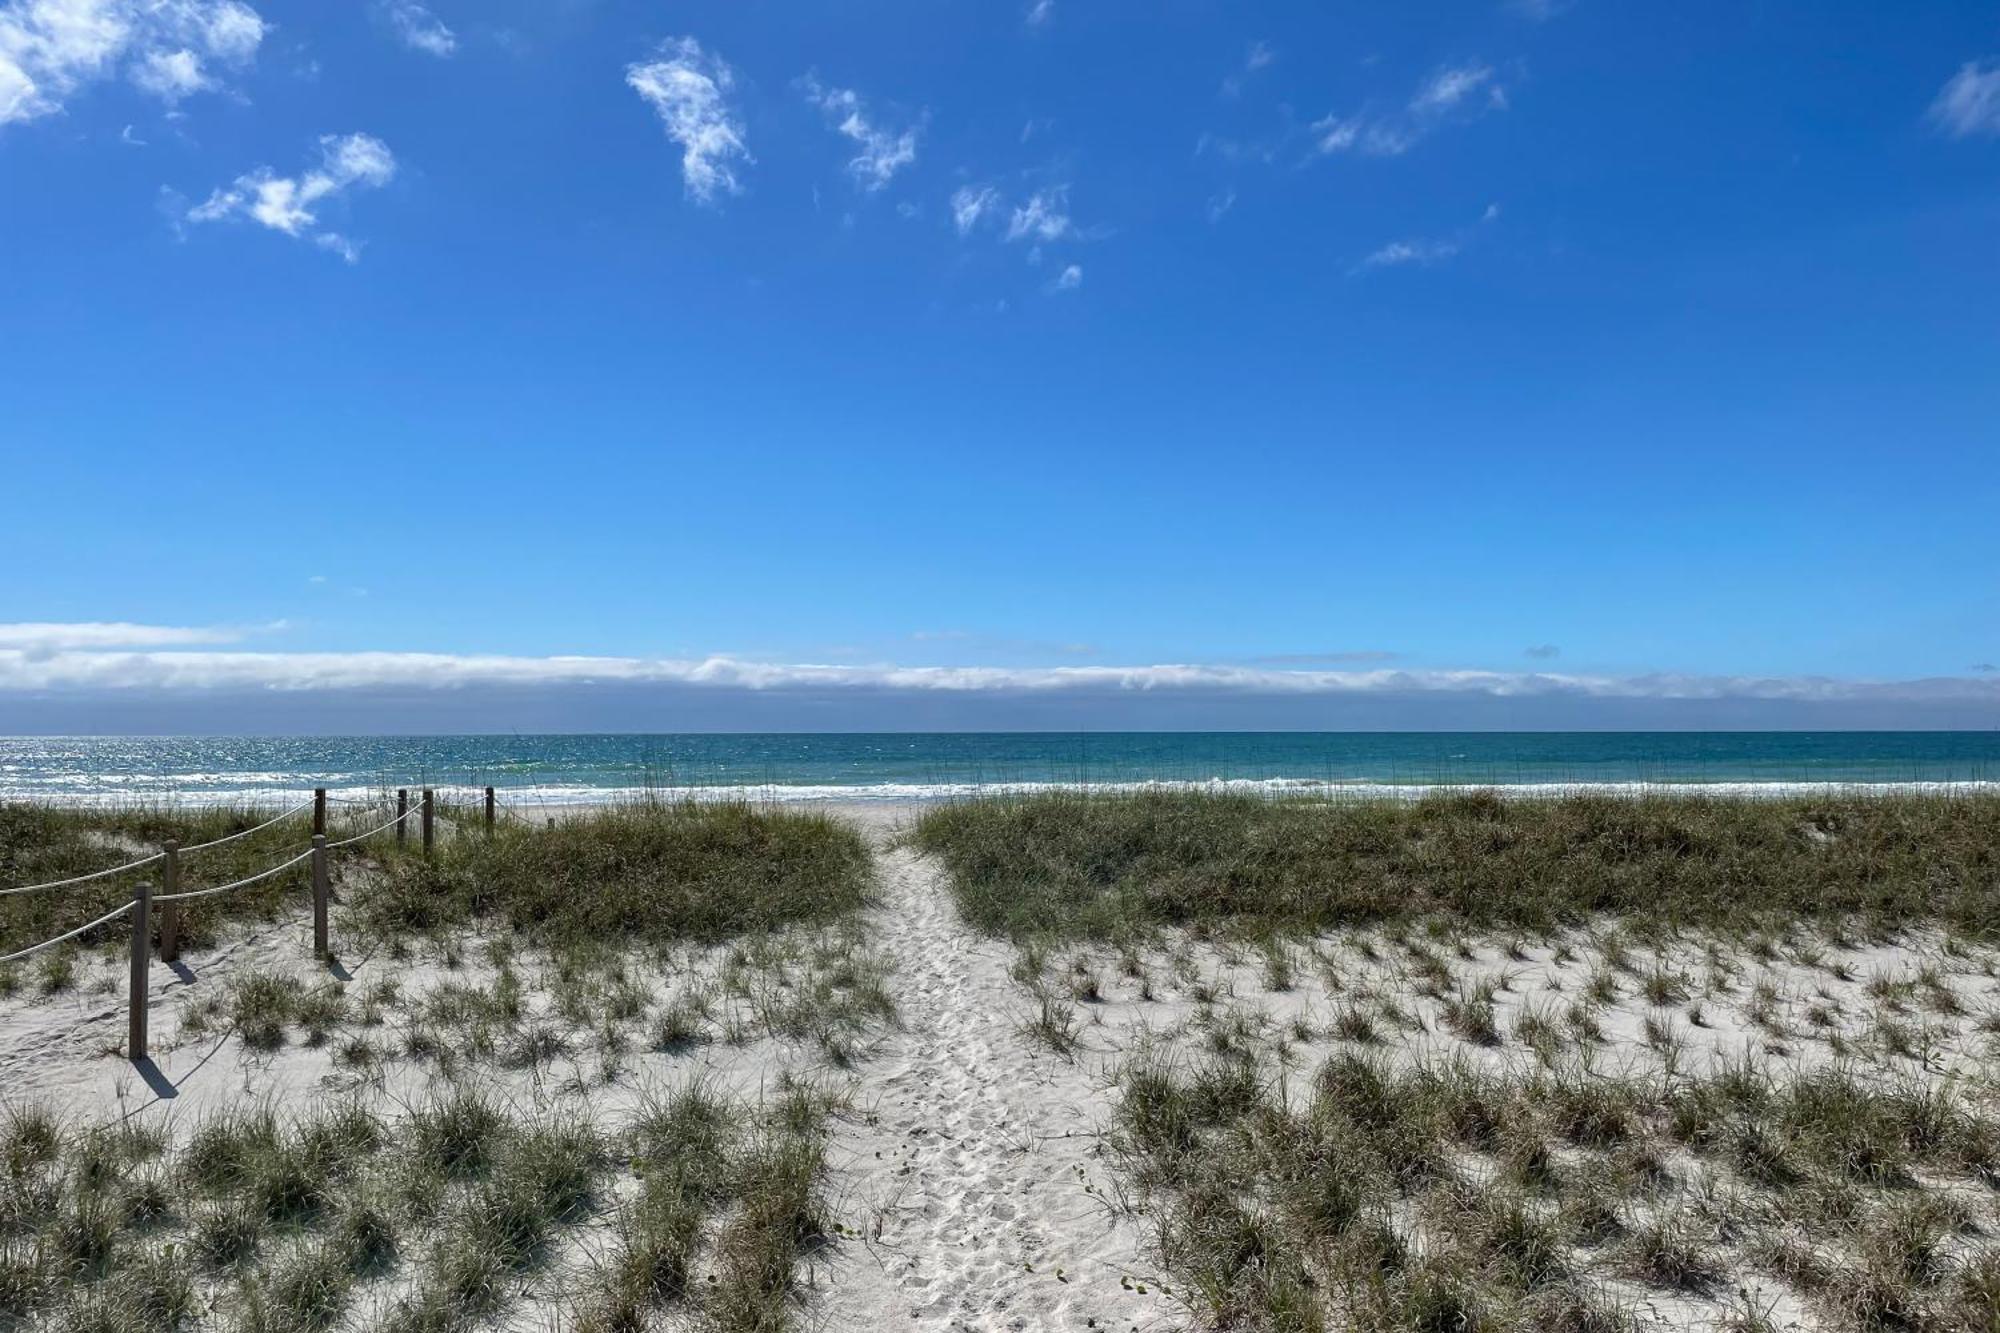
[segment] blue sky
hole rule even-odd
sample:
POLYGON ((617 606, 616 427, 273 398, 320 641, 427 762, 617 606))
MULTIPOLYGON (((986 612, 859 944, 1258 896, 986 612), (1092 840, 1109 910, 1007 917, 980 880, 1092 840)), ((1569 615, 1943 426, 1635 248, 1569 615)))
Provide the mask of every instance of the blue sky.
POLYGON ((985 726, 1001 697, 1080 690, 1080 697, 1257 696, 1257 724, 1315 725, 1329 696, 1365 723, 1370 698, 1725 700, 1707 722, 1791 722, 1798 701, 1869 701, 1816 721, 1994 726, 2000 713, 2000 14, 1982 4, 1505 2, 1375 5, 728 2, 0 0, 0 632, 0 726, 128 729, 152 715, 212 727, 233 698, 279 694, 304 719, 340 692, 625 687, 591 725, 769 721, 741 698, 785 689, 865 692, 871 726, 919 694, 928 724, 985 726))

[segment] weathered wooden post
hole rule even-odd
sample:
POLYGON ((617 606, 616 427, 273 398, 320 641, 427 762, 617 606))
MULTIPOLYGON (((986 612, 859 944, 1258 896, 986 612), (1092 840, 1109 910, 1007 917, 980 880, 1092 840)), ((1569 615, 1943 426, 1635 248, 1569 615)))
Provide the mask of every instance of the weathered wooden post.
POLYGON ((313 835, 325 835, 327 824, 327 798, 326 789, 322 787, 314 789, 313 818, 313 835))
POLYGON ((399 847, 407 843, 408 789, 399 789, 397 793, 397 821, 395 836, 399 847))
POLYGON ((135 1063, 148 1059, 148 991, 151 945, 151 929, 150 912, 152 889, 148 882, 142 881, 136 886, 132 910, 131 974, 128 1037, 128 1058, 135 1063))
MULTIPOLYGON (((161 903, 159 930, 159 953, 162 961, 171 962, 178 958, 179 903, 172 901, 161 903)), ((163 843, 161 882, 161 896, 170 897, 178 892, 177 840, 169 839, 163 843)))
POLYGON ((313 835, 310 866, 314 917, 314 949, 316 957, 325 958, 329 953, 328 913, 330 896, 330 883, 327 858, 327 841, 324 833, 313 835))
POLYGON ((496 807, 495 788, 489 785, 484 790, 484 829, 487 836, 491 836, 495 827, 496 807))
POLYGON ((422 793, 422 802, 421 815, 423 851, 427 857, 432 854, 434 847, 434 827, 435 803, 433 789, 424 789, 422 793))

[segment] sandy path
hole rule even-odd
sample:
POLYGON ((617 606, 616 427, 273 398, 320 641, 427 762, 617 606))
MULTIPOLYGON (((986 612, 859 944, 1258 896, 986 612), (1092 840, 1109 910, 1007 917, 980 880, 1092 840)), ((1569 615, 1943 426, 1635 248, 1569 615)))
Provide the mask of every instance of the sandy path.
MULTIPOLYGON (((1114 1173, 1097 1133, 1111 1104, 1092 1060, 1070 1063, 1032 1046, 1017 1030, 1023 997, 1007 971, 1014 955, 1008 945, 976 935, 959 922, 935 866, 910 852, 884 846, 879 852, 884 901, 874 911, 871 935, 894 960, 902 1020, 862 1069, 851 1116, 844 1117, 831 1149, 838 1214, 862 1239, 844 1243, 816 1279, 815 1322, 825 1329, 1155 1329, 1173 1323, 1173 1312, 1143 1254, 1142 1224, 1105 1206, 1114 1173)), ((890 826, 880 817, 866 820, 877 843, 887 843, 890 826)))

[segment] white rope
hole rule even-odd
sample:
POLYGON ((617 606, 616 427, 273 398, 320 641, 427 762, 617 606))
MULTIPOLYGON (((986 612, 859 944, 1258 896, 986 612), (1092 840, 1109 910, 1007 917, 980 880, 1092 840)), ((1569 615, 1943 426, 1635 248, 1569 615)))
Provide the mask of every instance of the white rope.
POLYGON ((169 895, 157 895, 151 900, 156 903, 176 902, 205 897, 245 887, 269 878, 312 857, 312 849, 308 851, 259 873, 234 882, 214 887, 169 895))
POLYGON ((413 806, 403 813, 393 817, 385 823, 364 832, 327 844, 328 850, 348 845, 378 834, 400 823, 419 812, 419 807, 413 806))
POLYGON ((161 860, 165 853, 157 853, 141 860, 62 880, 16 887, 0 890, 0 896, 27 893, 76 885, 141 868, 161 860))
POLYGON ((260 825, 208 842, 178 849, 178 855, 186 855, 223 845, 270 827, 312 806, 313 802, 309 800, 285 811, 260 825))
POLYGON ((103 916, 54 938, 8 955, 0 956, 0 964, 10 963, 27 957, 82 934, 96 927, 107 923, 131 910, 135 902, 128 901, 117 908, 103 916))

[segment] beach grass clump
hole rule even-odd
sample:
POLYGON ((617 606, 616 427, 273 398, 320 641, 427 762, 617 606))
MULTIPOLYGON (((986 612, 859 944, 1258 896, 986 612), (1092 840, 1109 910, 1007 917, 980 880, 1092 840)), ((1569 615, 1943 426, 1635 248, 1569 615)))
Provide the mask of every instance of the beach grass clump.
POLYGON ((544 829, 504 828, 490 838, 464 837, 441 846, 433 859, 397 859, 355 894, 356 916, 365 929, 384 939, 492 921, 551 944, 616 940, 713 942, 795 923, 828 922, 863 905, 872 887, 872 860, 855 830, 824 814, 732 803, 658 800, 611 808, 544 829))
POLYGON ((447 1331, 548 1321, 529 1301, 551 1288, 576 1293, 562 1326, 638 1330, 665 1313, 702 1327, 781 1330, 799 1323, 798 1270, 836 1232, 827 1195, 826 1132, 838 1098, 819 1087, 787 1078, 760 1104, 697 1082, 646 1097, 630 1120, 604 1128, 581 1099, 528 1114, 476 1085, 449 1086, 392 1113, 350 1101, 294 1117, 269 1104, 214 1111, 177 1134, 126 1124, 76 1129, 39 1105, 0 1105, 0 1328, 266 1330, 291 1333, 355 1326, 447 1331), (586 1231, 616 1244, 578 1247, 586 1231))
POLYGON ((752 1109, 698 1080, 645 1100, 619 1140, 637 1178, 637 1195, 617 1219, 617 1244, 588 1294, 576 1303, 569 1326, 604 1333, 650 1327, 655 1313, 676 1309, 702 1327, 780 1331, 797 1323, 797 1267, 833 1233, 826 1190, 825 1124, 836 1103, 831 1095, 808 1084, 787 1082, 771 1105, 752 1109), (697 1281, 699 1266, 707 1266, 711 1281, 697 1281))
POLYGON ((1980 1166, 1997 1122, 1988 1102, 1837 1066, 1806 1069, 1743 1058, 1698 1074, 1597 1070, 1580 1061, 1550 1069, 1528 1058, 1336 1046, 1304 1083, 1266 1049, 1234 1047, 1228 1056, 1149 1039, 1120 1071, 1112 1146, 1156 1230, 1157 1253, 1197 1329, 1624 1329, 1636 1326, 1625 1305, 1684 1306, 1704 1326, 1759 1327, 1751 1292, 1774 1284, 1820 1316, 1819 1328, 1947 1329, 1994 1289, 1990 1193, 1980 1166))
MULTIPOLYGON (((1973 937, 2000 931, 2000 798, 1982 794, 1859 796, 1831 794, 1750 800, 1681 795, 1604 794, 1511 798, 1489 791, 1439 792, 1414 801, 1279 799, 1207 792, 1053 793, 969 800, 926 811, 911 836, 915 845, 941 859, 962 912, 980 928, 1018 938, 1039 934, 1119 939, 1170 927, 1255 933, 1316 932, 1363 923, 1442 920, 1483 929, 1547 932, 1610 915, 1633 925, 1748 930, 1811 921, 1888 928, 1919 921, 1941 922, 1973 937)), ((1669 1002, 1685 988, 1682 978, 1662 974, 1638 979, 1648 991, 1669 1002)))

